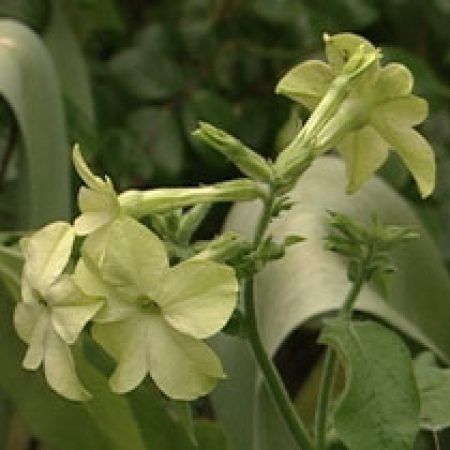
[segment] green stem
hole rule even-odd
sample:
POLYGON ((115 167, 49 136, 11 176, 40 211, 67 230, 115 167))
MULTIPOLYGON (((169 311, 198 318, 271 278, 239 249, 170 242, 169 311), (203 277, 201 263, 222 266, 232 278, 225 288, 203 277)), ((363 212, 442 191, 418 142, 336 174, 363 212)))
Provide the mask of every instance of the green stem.
MULTIPOLYGON (((254 277, 252 276, 245 279, 243 283, 242 289, 249 342, 257 362, 271 394, 280 413, 299 447, 303 450, 315 450, 314 444, 305 427, 296 412, 273 363, 263 346, 258 330, 255 304, 254 299, 254 277)), ((272 211, 276 196, 276 194, 273 189, 265 202, 255 232, 253 243, 255 250, 260 245, 270 222, 272 215, 272 211)))
MULTIPOLYGON (((336 353, 332 348, 328 347, 326 352, 322 380, 318 397, 316 413, 315 430, 317 450, 326 450, 326 436, 328 416, 329 404, 331 399, 333 382, 337 361, 337 357, 336 353)), ((354 305, 360 293, 365 282, 368 278, 368 269, 374 255, 374 248, 371 246, 365 259, 362 264, 360 274, 358 278, 352 285, 348 293, 341 309, 338 317, 347 318, 351 316, 354 305)))
POLYGON ((323 370, 323 376, 320 388, 317 405, 316 414, 316 444, 318 450, 324 450, 326 445, 326 434, 328 410, 331 395, 334 376, 336 365, 336 354, 332 349, 327 348, 323 370))
POLYGON ((256 359, 272 396, 280 413, 299 447, 303 450, 315 450, 314 445, 304 425, 300 420, 293 406, 281 380, 271 360, 268 356, 261 341, 257 328, 256 313, 254 302, 254 281, 252 276, 244 281, 243 288, 243 292, 247 322, 247 327, 249 341, 256 359))

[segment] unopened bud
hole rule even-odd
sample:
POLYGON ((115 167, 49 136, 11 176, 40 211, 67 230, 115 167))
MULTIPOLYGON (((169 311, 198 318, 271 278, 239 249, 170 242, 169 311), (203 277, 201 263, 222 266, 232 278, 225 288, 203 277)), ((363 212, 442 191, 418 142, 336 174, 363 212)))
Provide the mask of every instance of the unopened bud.
POLYGON ((200 122, 198 127, 192 134, 199 138, 221 153, 238 167, 242 173, 253 179, 258 181, 269 182, 272 180, 272 174, 271 167, 265 159, 245 145, 240 140, 220 129, 208 123, 200 122))

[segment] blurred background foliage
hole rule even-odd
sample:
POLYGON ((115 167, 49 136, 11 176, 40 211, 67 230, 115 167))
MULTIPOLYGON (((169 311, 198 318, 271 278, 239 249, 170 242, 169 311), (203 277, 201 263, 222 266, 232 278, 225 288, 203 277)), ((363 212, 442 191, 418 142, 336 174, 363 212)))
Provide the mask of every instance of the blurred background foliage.
MULTIPOLYGON (((235 175, 235 169, 224 158, 193 139, 191 133, 199 119, 208 121, 234 134, 266 156, 271 158, 297 127, 306 112, 272 93, 276 82, 294 64, 308 58, 320 57, 322 49, 322 34, 349 31, 360 33, 382 48, 386 60, 399 60, 412 69, 416 82, 416 92, 429 100, 431 113, 423 131, 431 141, 438 155, 439 165, 438 187, 432 199, 420 204, 419 209, 439 243, 446 260, 450 260, 450 220, 447 213, 450 199, 449 118, 450 86, 445 83, 450 66, 449 32, 450 0, 332 0, 303 1, 299 0, 151 0, 64 0, 63 5, 70 24, 83 50, 90 78, 94 112, 91 117, 67 97, 65 103, 70 141, 79 143, 96 171, 110 174, 119 190, 132 186, 144 188, 157 186, 204 183, 225 179, 235 175)), ((27 24, 40 34, 44 35, 52 20, 52 4, 50 0, 0 0, 0 16, 14 18, 27 24)), ((11 113, 5 105, 0 106, 0 136, 1 152, 0 181, 3 193, 1 205, 11 183, 17 181, 12 148, 15 141, 19 140, 11 113)), ((383 176, 412 201, 418 200, 413 184, 393 155, 382 171, 383 176)))
MULTIPOLYGON (((91 105, 84 108, 64 89, 64 103, 68 133, 71 143, 79 142, 90 164, 98 174, 109 174, 119 191, 129 187, 145 188, 206 183, 227 179, 236 175, 236 169, 222 157, 191 137, 191 133, 199 120, 208 121, 235 135, 265 156, 273 158, 306 117, 306 111, 273 93, 276 82, 293 65, 305 59, 322 57, 322 34, 349 31, 361 34, 383 49, 385 61, 394 60, 404 62, 415 76, 415 92, 429 100, 431 114, 421 130, 432 143, 438 158, 438 182, 435 194, 423 203, 419 198, 414 185, 394 153, 381 171, 382 176, 414 204, 434 237, 447 264, 450 269, 450 49, 449 45, 450 0, 122 0, 59 0, 82 52, 90 83, 91 105)), ((13 191, 21 179, 17 151, 22 142, 14 116, 5 101, 0 103, 0 228, 14 228, 13 191)), ((12 18, 26 24, 44 38, 56 16, 52 0, 0 0, 0 17, 12 18)), ((218 229, 222 215, 216 211, 215 219, 211 218, 211 229, 218 229)), ((79 182, 74 178, 73 195, 79 182)), ((66 58, 70 66, 71 53, 66 58)))

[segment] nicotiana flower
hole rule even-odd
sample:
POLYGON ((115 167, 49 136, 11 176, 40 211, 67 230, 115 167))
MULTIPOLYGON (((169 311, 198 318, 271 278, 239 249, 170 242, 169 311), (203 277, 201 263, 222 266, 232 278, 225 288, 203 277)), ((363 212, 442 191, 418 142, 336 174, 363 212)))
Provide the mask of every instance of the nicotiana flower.
MULTIPOLYGON (((408 69, 402 65, 394 63, 381 67, 378 61, 369 67, 347 94, 333 115, 322 126, 315 136, 316 152, 327 151, 334 145, 346 161, 348 183, 347 188, 350 193, 357 190, 382 164, 387 159, 390 148, 398 154, 408 168, 417 183, 422 196, 427 196, 433 191, 435 182, 435 162, 433 152, 426 140, 412 128, 424 120, 428 113, 426 101, 412 94, 413 78, 408 69)), ((325 37, 326 51, 329 64, 321 61, 309 61, 296 66, 281 79, 277 87, 277 92, 284 94, 311 110, 318 108, 333 82, 342 72, 347 63, 356 52, 373 52, 374 48, 370 43, 358 36, 349 33, 325 37)))
POLYGON ((81 214, 74 222, 74 227, 78 235, 86 236, 104 228, 122 215, 126 215, 138 218, 150 215, 161 214, 198 204, 232 201, 248 201, 266 197, 266 189, 259 183, 249 179, 239 179, 217 183, 212 185, 188 188, 171 188, 153 189, 145 191, 133 190, 128 190, 118 195, 111 181, 107 176, 104 181, 99 177, 94 175, 85 162, 78 147, 75 145, 73 152, 73 160, 76 171, 88 187, 81 186, 78 197, 78 201, 81 214))
POLYGON ((71 254, 75 234, 73 229, 69 224, 62 222, 55 222, 41 229, 30 237, 22 239, 20 243, 25 260, 22 275, 22 301, 17 304, 14 315, 14 324, 18 334, 29 346, 22 364, 27 369, 36 371, 43 363, 45 376, 51 388, 71 400, 84 400, 90 397, 76 376, 74 362, 69 346, 75 343, 80 332, 101 306, 101 301, 87 296, 76 286, 68 274, 63 273, 71 254))
POLYGON ((161 391, 171 398, 189 400, 207 394, 224 375, 220 361, 213 351, 202 341, 221 330, 230 317, 236 305, 238 284, 233 270, 225 265, 203 260, 186 260, 170 268, 164 244, 149 229, 130 217, 123 216, 108 227, 103 236, 92 235, 87 238, 82 250, 82 256, 75 270, 75 280, 84 291, 94 296, 100 296, 106 299, 105 305, 96 317, 92 330, 93 336, 118 363, 110 379, 111 390, 121 393, 132 390, 149 374, 161 391))
POLYGON ((87 187, 81 187, 79 191, 78 198, 79 207, 82 214, 74 221, 74 227, 78 235, 87 235, 109 224, 120 215, 121 211, 118 198, 111 180, 106 176, 104 181, 99 177, 94 175, 86 164, 77 145, 73 150, 73 161, 76 171, 85 183, 87 187))

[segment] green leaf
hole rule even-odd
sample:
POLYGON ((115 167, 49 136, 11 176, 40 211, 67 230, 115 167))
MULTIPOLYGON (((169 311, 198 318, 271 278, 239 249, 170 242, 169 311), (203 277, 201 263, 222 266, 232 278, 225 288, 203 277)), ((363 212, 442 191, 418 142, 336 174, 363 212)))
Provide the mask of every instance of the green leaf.
POLYGON ((336 319, 326 324, 320 336, 320 341, 329 345, 337 351, 344 365, 347 377, 347 386, 336 406, 333 416, 334 429, 350 450, 371 450, 375 449, 408 450, 412 448, 419 426, 420 402, 408 348, 397 334, 385 327, 371 321, 361 322, 336 319))
POLYGON ((15 247, 11 247, 0 245, 0 279, 1 281, 14 297, 18 299, 20 296, 20 283, 23 260, 23 257, 20 251, 15 247))
POLYGON ((6 442, 8 439, 8 429, 11 425, 11 421, 12 415, 11 406, 6 397, 3 393, 0 393, 0 448, 5 449, 6 442))
POLYGON ((220 426, 214 423, 205 421, 197 420, 195 423, 195 432, 197 439, 198 443, 197 450, 231 450, 230 444, 224 431, 220 426))
POLYGON ((189 438, 183 425, 180 421, 179 417, 173 415, 171 409, 171 405, 166 403, 159 392, 154 385, 149 383, 138 388, 127 396, 135 413, 137 422, 141 429, 149 450, 231 450, 228 440, 223 429, 215 423, 202 420, 194 420, 194 431, 198 446, 194 445, 189 438))
POLYGON ((251 3, 256 13, 265 19, 275 22, 290 22, 292 18, 300 14, 304 9, 303 5, 295 0, 279 0, 275 2, 268 0, 253 0, 251 3))
POLYGON ((109 441, 113 449, 124 450, 132 448, 138 450, 147 450, 148 446, 144 443, 142 433, 138 426, 134 415, 127 398, 123 396, 118 396, 111 391, 106 378, 98 369, 88 362, 82 352, 78 351, 75 355, 78 371, 84 383, 93 395, 92 399, 83 405, 92 422, 98 427, 100 431, 109 441))
POLYGON ((124 30, 124 18, 115 2, 111 0, 82 0, 78 1, 73 1, 65 2, 64 6, 76 30, 77 34, 81 39, 83 43, 91 47, 93 46, 93 40, 102 35, 99 33, 122 33, 124 30))
POLYGON ((127 118, 127 125, 136 138, 137 144, 141 149, 142 154, 141 161, 142 166, 149 165, 154 168, 156 174, 163 179, 173 180, 180 176, 183 166, 183 144, 181 132, 175 114, 168 108, 144 107, 137 110, 127 118))
POLYGON ((194 150, 198 154, 202 161, 212 168, 220 169, 223 174, 224 166, 231 164, 224 157, 211 150, 211 148, 192 136, 192 132, 196 129, 200 121, 207 122, 217 127, 225 130, 233 135, 237 125, 237 121, 231 105, 222 97, 213 91, 205 90, 198 90, 192 95, 188 101, 183 104, 182 117, 184 127, 186 135, 194 150))
POLYGON ((25 227, 38 226, 55 219, 70 217, 70 168, 68 154, 69 147, 66 134, 63 108, 58 79, 49 54, 37 36, 21 24, 8 20, 0 20, 0 64, 2 68, 0 75, 0 92, 12 108, 21 132, 25 151, 22 156, 20 194, 20 226, 25 227), (48 198, 51 191, 51 202, 48 198))
MULTIPOLYGON (((300 234, 306 239, 303 243, 290 249, 284 258, 271 263, 257 278, 257 306, 260 332, 269 354, 273 355, 292 331, 314 319, 335 311, 341 306, 350 286, 347 277, 347 264, 344 258, 325 250, 323 238, 329 234, 328 211, 335 210, 368 223, 374 212, 384 224, 413 227, 420 234, 420 238, 395 250, 392 255, 392 261, 397 270, 390 283, 387 301, 373 286, 365 286, 356 305, 358 311, 374 315, 440 356, 444 362, 450 362, 450 310, 447 305, 450 294, 450 280, 437 249, 410 206, 385 183, 376 178, 371 179, 356 193, 350 196, 345 194, 345 165, 337 158, 325 157, 317 159, 309 170, 304 174, 291 195, 294 206, 273 223, 271 230, 277 240, 291 234, 300 234)), ((218 417, 223 420, 237 450, 252 448, 256 439, 260 442, 260 450, 270 450, 277 447, 287 433, 271 403, 259 383, 256 369, 248 349, 236 339, 220 336, 215 339, 215 347, 223 362, 228 379, 213 392, 218 417), (278 422, 280 426, 278 435, 273 432, 278 422), (270 427, 258 426, 257 423, 270 423, 270 427)), ((256 202, 235 206, 228 218, 226 228, 230 231, 240 232, 251 237, 260 208, 256 202)), ((282 448, 289 450, 297 448, 292 443, 282 448)))
MULTIPOLYGON (((82 50, 72 29, 73 22, 68 21, 65 9, 69 9, 74 2, 63 2, 56 0, 51 0, 51 20, 47 28, 43 37, 45 44, 50 53, 61 84, 62 90, 74 107, 80 110, 81 114, 91 122, 94 120, 94 107, 87 65, 82 50)), ((106 0, 94 2, 93 5, 108 3, 112 5, 112 2, 106 0)))
POLYGON ((417 357, 414 362, 414 369, 419 389, 421 404, 421 427, 436 432, 450 426, 450 369, 444 369, 438 366, 435 356, 430 352, 424 352, 417 357))
POLYGON ((139 44, 122 51, 115 55, 108 65, 113 75, 124 90, 134 98, 145 101, 160 100, 166 100, 180 94, 184 86, 183 69, 172 56, 159 49, 148 48, 139 44))
POLYGON ((48 24, 51 14, 50 0, 2 0, 0 4, 0 17, 7 17, 22 22, 39 33, 43 31, 48 24))
POLYGON ((191 404, 187 402, 183 401, 172 401, 171 404, 172 410, 176 416, 176 417, 190 439, 192 443, 196 446, 198 445, 197 439, 195 433, 194 422, 191 404))

